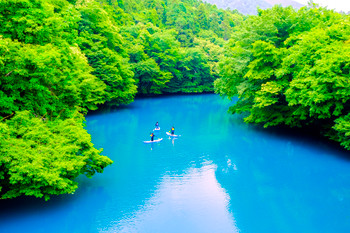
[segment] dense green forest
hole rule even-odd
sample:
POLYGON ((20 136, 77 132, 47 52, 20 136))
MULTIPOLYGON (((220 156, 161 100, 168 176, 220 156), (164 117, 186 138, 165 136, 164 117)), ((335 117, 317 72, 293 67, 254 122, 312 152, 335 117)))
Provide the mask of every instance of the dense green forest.
POLYGON ((266 127, 281 125, 319 129, 321 133, 338 142, 347 149, 350 149, 350 32, 350 19, 349 15, 339 13, 311 4, 307 7, 304 7, 297 11, 290 7, 284 8, 276 6, 267 10, 260 10, 257 16, 251 16, 241 24, 237 26, 225 50, 225 58, 220 61, 220 69, 222 77, 215 81, 215 90, 219 93, 230 98, 237 97, 239 98, 236 104, 230 108, 230 112, 244 114, 246 122, 262 124, 266 127))
POLYGON ((100 173, 113 162, 91 143, 91 137, 84 128, 85 114, 107 104, 114 106, 131 103, 137 95, 157 95, 167 93, 199 93, 215 91, 230 98, 238 97, 236 104, 230 108, 230 112, 244 114, 246 122, 268 126, 286 125, 292 127, 313 127, 350 150, 350 82, 350 19, 348 15, 321 8, 311 4, 298 10, 276 6, 270 9, 262 10, 255 16, 244 16, 236 11, 219 9, 215 6, 195 0, 0 0, 0 195, 2 199, 27 195, 49 199, 51 195, 74 193, 78 186, 75 178, 82 174, 90 177, 96 173, 100 173))
POLYGON ((78 188, 75 178, 81 174, 90 177, 112 163, 108 157, 101 155, 102 151, 95 148, 91 142, 91 138, 84 128, 84 116, 88 111, 95 110, 104 103, 116 106, 131 103, 136 94, 151 95, 166 93, 197 93, 213 91, 213 81, 220 77, 217 64, 223 55, 224 45, 235 27, 244 21, 244 17, 239 12, 218 9, 214 6, 195 0, 148 0, 144 1, 128 0, 0 0, 0 154, 0 195, 2 199, 27 195, 49 199, 51 195, 73 193, 78 188))

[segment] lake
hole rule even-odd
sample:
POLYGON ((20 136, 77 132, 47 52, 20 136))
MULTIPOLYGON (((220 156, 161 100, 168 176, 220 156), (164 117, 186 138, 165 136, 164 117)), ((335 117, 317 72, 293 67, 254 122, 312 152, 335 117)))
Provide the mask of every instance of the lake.
POLYGON ((1 200, 0 216, 0 232, 90 232, 205 233, 232 233, 236 232, 249 233, 291 233, 300 232, 315 233, 350 232, 350 166, 349 153, 322 139, 294 131, 286 132, 279 130, 264 129, 243 123, 241 116, 227 113, 227 109, 233 103, 213 94, 166 96, 154 98, 142 98, 127 106, 116 109, 90 113, 87 117, 86 128, 92 136, 92 140, 97 148, 104 148, 103 154, 111 158, 114 164, 92 178, 79 177, 79 188, 74 195, 63 195, 46 202, 36 198, 21 198, 14 200, 1 200), (150 139, 150 135, 157 120, 161 128, 154 138, 164 138, 160 143, 146 144, 142 142, 150 139), (180 137, 171 139, 166 134, 173 125, 180 137))

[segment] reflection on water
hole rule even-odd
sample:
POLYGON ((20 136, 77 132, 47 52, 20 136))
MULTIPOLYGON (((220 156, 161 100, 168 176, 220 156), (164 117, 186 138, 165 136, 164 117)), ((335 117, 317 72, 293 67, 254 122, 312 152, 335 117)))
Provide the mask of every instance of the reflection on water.
POLYGON ((133 213, 129 213, 111 227, 100 231, 111 232, 151 232, 155 233, 172 232, 206 232, 210 233, 215 232, 239 232, 235 224, 233 216, 228 210, 229 196, 216 180, 215 174, 216 166, 211 164, 198 168, 191 168, 183 174, 167 174, 163 176, 161 181, 153 195, 146 203, 133 213))
POLYGON ((205 232, 216 233, 236 232, 249 233, 292 233, 296 232, 317 233, 350 232, 350 168, 349 153, 338 150, 326 143, 300 134, 262 129, 243 123, 240 116, 227 114, 229 103, 214 95, 195 95, 190 96, 170 96, 158 98, 141 99, 124 108, 92 114, 87 117, 86 126, 96 147, 104 149, 103 154, 111 158, 115 163, 105 169, 104 173, 95 175, 92 179, 78 177, 79 188, 74 195, 63 195, 46 202, 23 199, 17 200, 0 200, 0 232, 15 233, 19 232, 52 233, 72 232, 77 233, 113 232, 162 233, 201 233, 205 232), (163 139, 160 143, 145 144, 157 121, 162 126, 156 136, 163 139), (182 137, 171 139, 165 134, 173 125, 182 137))

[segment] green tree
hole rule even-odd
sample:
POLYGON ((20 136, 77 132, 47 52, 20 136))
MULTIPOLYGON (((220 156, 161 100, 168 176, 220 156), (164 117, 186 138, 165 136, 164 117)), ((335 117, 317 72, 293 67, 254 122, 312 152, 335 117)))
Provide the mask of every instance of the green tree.
POLYGON ((345 120, 348 119, 350 86, 346 83, 349 78, 349 42, 350 36, 349 17, 323 8, 303 8, 297 12, 289 8, 275 7, 270 10, 260 11, 258 16, 253 16, 242 24, 235 33, 226 50, 226 56, 221 63, 222 77, 215 82, 216 91, 231 98, 235 95, 239 97, 238 102, 229 109, 234 113, 246 113, 245 122, 264 124, 265 127, 277 125, 300 126, 312 125, 321 128, 323 132, 331 138, 340 142, 346 147, 350 148, 347 142, 348 127, 345 120), (252 33, 247 35, 248 29, 252 33))
POLYGON ((23 195, 39 197, 44 197, 46 201, 53 195, 70 193, 74 193, 78 186, 74 180, 78 175, 83 174, 90 177, 96 172, 101 173, 106 166, 113 162, 106 157, 100 155, 101 151, 94 148, 89 134, 83 129, 82 124, 83 118, 80 114, 76 114, 73 118, 65 120, 51 121, 45 121, 36 117, 28 111, 17 112, 15 117, 5 123, 0 122, 0 132, 2 136, 0 140, 0 199, 13 198, 23 195))
POLYGON ((200 48, 190 48, 184 51, 182 55, 183 59, 180 60, 178 66, 182 74, 180 86, 182 92, 192 92, 197 93, 204 92, 208 92, 213 90, 213 83, 215 76, 211 71, 207 57, 200 48))
MULTIPOLYGON (((133 74, 128 64, 127 54, 125 52, 123 48, 123 38, 120 36, 118 27, 114 20, 105 9, 95 2, 88 2, 80 7, 79 10, 82 15, 82 19, 79 23, 79 38, 78 42, 80 47, 87 57, 90 65, 94 68, 93 74, 106 84, 107 100, 110 103, 117 105, 122 104, 127 104, 132 102, 136 93, 137 88, 134 83, 133 74)), ((104 7, 109 8, 105 4, 104 7)))
POLYGON ((142 61, 139 62, 134 64, 134 71, 136 80, 138 80, 138 92, 142 94, 161 94, 163 89, 166 87, 166 84, 172 77, 171 73, 167 72, 163 72, 161 71, 159 66, 158 65, 153 59, 149 58, 149 59, 142 61))
POLYGON ((0 34, 7 38, 16 39, 20 42, 43 45, 49 43, 53 43, 57 44, 64 43, 73 43, 74 39, 77 35, 77 23, 79 19, 79 15, 75 9, 65 0, 30 0, 0 0, 0 25, 1 23, 0 34))
POLYGON ((65 48, 59 48, 50 44, 42 46, 38 45, 28 45, 0 37, 0 52, 2 55, 0 59, 0 114, 4 116, 19 110, 29 110, 38 115, 54 117, 59 115, 67 117, 79 106, 84 109, 97 109, 97 105, 105 102, 104 95, 105 85, 94 76, 90 74, 91 70, 87 63, 86 59, 77 47, 65 48))
POLYGON ((96 172, 102 172, 105 167, 113 162, 109 158, 100 155, 101 151, 94 148, 90 138, 83 126, 83 117, 81 113, 97 109, 98 105, 106 101, 106 85, 92 74, 93 70, 89 65, 87 59, 76 44, 78 32, 79 13, 70 3, 64 0, 42 1, 9 0, 0 2, 0 20, 2 25, 0 32, 0 131, 0 198, 12 198, 24 195, 48 198, 52 195, 71 193, 77 188, 77 184, 74 180, 80 173, 90 177, 96 172))
MULTIPOLYGON (((96 110, 100 104, 107 102, 115 105, 132 103, 137 91, 141 94, 152 94, 186 92, 200 92, 213 90, 212 83, 219 75, 217 71, 217 64, 222 54, 222 49, 234 26, 240 24, 243 16, 231 11, 219 10, 214 6, 195 0, 149 0, 143 1, 125 0, 0 0, 0 179, 0 198, 10 198, 27 195, 48 199, 50 195, 73 193, 78 186, 74 179, 80 174, 91 176, 113 162, 100 154, 101 150, 96 150, 91 143, 91 139, 83 127, 84 114, 90 110, 96 110), (213 15, 217 16, 217 22, 207 19, 213 15)), ((309 17, 306 11, 303 17, 309 17)))

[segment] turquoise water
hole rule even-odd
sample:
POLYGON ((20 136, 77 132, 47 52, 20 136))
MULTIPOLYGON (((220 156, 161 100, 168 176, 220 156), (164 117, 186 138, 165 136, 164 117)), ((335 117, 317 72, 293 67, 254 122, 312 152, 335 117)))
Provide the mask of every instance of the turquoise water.
POLYGON ((213 233, 239 232, 246 233, 293 233, 298 232, 317 233, 350 232, 350 166, 349 153, 316 138, 297 133, 266 130, 242 123, 241 118, 225 113, 230 103, 215 95, 190 95, 140 99, 128 106, 120 109, 91 114, 87 118, 87 128, 96 147, 105 149, 103 154, 109 156, 115 163, 91 179, 79 177, 80 187, 75 194, 56 197, 47 202, 30 198, 0 201, 0 232, 99 232, 200 233, 204 232, 213 233), (160 142, 152 145, 142 143, 148 139, 156 121, 160 123, 161 130, 156 136, 164 139, 160 142), (182 135, 177 139, 169 139, 164 132, 171 130, 171 126, 175 126, 175 134, 182 135))

